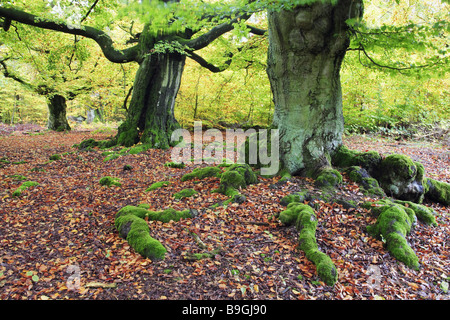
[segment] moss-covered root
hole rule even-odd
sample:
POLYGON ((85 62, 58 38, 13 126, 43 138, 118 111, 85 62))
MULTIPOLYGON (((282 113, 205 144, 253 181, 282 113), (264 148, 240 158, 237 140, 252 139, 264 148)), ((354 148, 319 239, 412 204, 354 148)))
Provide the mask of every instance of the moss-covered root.
POLYGON ((109 176, 104 176, 106 177, 102 177, 99 181, 99 185, 100 184, 104 186, 108 186, 109 187, 114 185, 115 186, 121 186, 121 183, 119 178, 117 178, 109 176))
POLYGON ((150 236, 149 231, 150 231, 147 222, 143 219, 146 217, 148 210, 142 208, 130 206, 126 206, 117 213, 115 220, 115 226, 121 237, 125 238, 133 249, 144 257, 154 260, 160 260, 164 259, 166 250, 160 242, 150 236))
POLYGON ((338 167, 344 168, 352 166, 360 166, 367 170, 371 174, 377 170, 382 160, 382 156, 376 151, 360 152, 348 149, 346 146, 342 145, 335 152, 332 156, 332 164, 338 167))
POLYGON ((161 221, 165 223, 169 222, 170 221, 178 221, 182 219, 185 219, 193 217, 192 216, 191 210, 187 209, 188 210, 178 211, 172 208, 168 208, 168 209, 161 211, 149 211, 147 212, 147 216, 149 220, 154 220, 161 221))
POLYGON ((395 203, 403 205, 405 208, 409 208, 413 210, 418 220, 428 225, 438 226, 437 225, 435 214, 436 216, 436 214, 434 210, 430 208, 423 205, 414 203, 409 201, 406 201, 396 200, 395 203))
POLYGON ((39 184, 38 182, 32 181, 26 181, 22 183, 21 186, 16 189, 12 194, 13 197, 19 197, 25 189, 26 189, 33 186, 38 186, 39 184))
POLYGON ((218 190, 221 193, 231 197, 238 193, 236 190, 241 188, 245 188, 249 185, 259 182, 257 176, 249 165, 245 164, 234 164, 229 167, 226 170, 221 176, 220 182, 220 186, 218 190))
POLYGON ((315 235, 317 224, 317 218, 313 209, 309 205, 293 202, 287 206, 287 209, 281 212, 279 218, 282 223, 288 225, 295 225, 297 230, 299 231, 299 248, 305 252, 307 258, 316 265, 318 275, 327 285, 332 286, 336 283, 338 277, 338 273, 336 268, 330 257, 323 252, 319 251, 315 235))
POLYGON ((363 194, 371 196, 384 197, 386 196, 384 190, 379 186, 378 181, 370 176, 366 169, 359 166, 352 166, 348 168, 347 167, 346 171, 350 180, 351 180, 357 183, 361 186, 361 191, 363 194))
POLYGON ((329 188, 333 188, 335 187, 343 181, 342 175, 337 170, 330 168, 323 168, 316 174, 315 179, 315 184, 320 187, 329 188))
POLYGON ((184 189, 174 194, 173 197, 178 200, 185 198, 190 197, 198 193, 196 190, 189 188, 188 189, 184 189))
POLYGON ((414 214, 413 210, 399 205, 388 205, 390 204, 376 208, 377 212, 379 215, 376 223, 367 227, 367 231, 373 236, 377 238, 385 241, 388 251, 398 260, 402 262, 409 267, 418 271, 419 267, 418 258, 406 240, 406 236, 410 231, 414 223, 414 214))
POLYGON ((286 206, 293 202, 302 203, 305 201, 308 201, 312 198, 307 190, 303 190, 305 191, 300 191, 287 195, 280 200, 280 204, 284 206, 286 206))
POLYGON ((186 174, 182 176, 181 181, 186 181, 194 179, 198 179, 200 180, 209 177, 220 177, 220 176, 222 172, 220 168, 216 167, 205 167, 203 168, 198 168, 194 169, 191 173, 186 174))
POLYGON ((165 186, 171 185, 169 181, 159 181, 161 182, 156 182, 151 185, 144 191, 148 192, 156 190, 165 186))
POLYGON ((450 184, 445 182, 438 181, 430 178, 426 178, 424 182, 425 192, 425 197, 431 200, 442 204, 446 206, 450 206, 450 184))

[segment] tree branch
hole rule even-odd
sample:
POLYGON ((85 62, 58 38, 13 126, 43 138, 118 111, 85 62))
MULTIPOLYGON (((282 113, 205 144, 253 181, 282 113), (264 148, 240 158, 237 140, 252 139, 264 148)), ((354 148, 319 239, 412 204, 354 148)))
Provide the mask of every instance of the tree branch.
POLYGON ((94 2, 88 11, 83 18, 82 17, 81 23, 85 21, 93 10, 97 4, 98 4, 99 0, 95 0, 94 2))
POLYGON ((3 68, 3 72, 4 77, 12 79, 35 92, 36 88, 33 85, 20 77, 14 74, 9 71, 7 65, 6 66, 6 61, 10 59, 10 57, 5 57, 7 58, 0 59, 0 64, 3 68))
POLYGON ((39 17, 14 8, 10 6, 0 7, 0 17, 39 28, 46 29, 69 34, 83 36, 91 39, 97 42, 104 54, 106 58, 112 62, 119 63, 123 63, 137 60, 138 45, 133 47, 123 50, 118 50, 114 48, 112 39, 104 32, 95 28, 87 26, 74 26, 61 22, 57 22, 39 17))
POLYGON ((262 36, 266 34, 267 32, 267 30, 262 29, 254 27, 255 26, 247 25, 247 29, 248 28, 250 29, 250 33, 252 33, 256 35, 260 35, 262 36))
POLYGON ((182 43, 195 50, 199 50, 207 46, 215 40, 224 34, 234 29, 233 25, 241 20, 246 20, 250 18, 251 14, 243 14, 233 19, 227 23, 223 23, 213 28, 206 33, 192 40, 182 43))
POLYGON ((197 54, 193 52, 189 52, 189 53, 188 57, 200 64, 203 67, 209 70, 214 73, 218 73, 223 71, 227 69, 230 65, 232 61, 231 56, 232 58, 232 54, 230 57, 225 63, 222 67, 218 67, 210 63, 203 58, 197 54))
POLYGON ((379 68, 381 68, 393 70, 401 72, 402 71, 416 69, 420 69, 427 68, 432 66, 437 65, 437 63, 433 64, 428 64, 415 66, 403 67, 397 67, 385 65, 383 65, 377 62, 368 54, 363 46, 361 46, 357 49, 351 49, 354 50, 358 50, 359 52, 359 60, 362 65, 366 67, 369 67, 361 61, 361 51, 367 59, 374 65, 379 68))

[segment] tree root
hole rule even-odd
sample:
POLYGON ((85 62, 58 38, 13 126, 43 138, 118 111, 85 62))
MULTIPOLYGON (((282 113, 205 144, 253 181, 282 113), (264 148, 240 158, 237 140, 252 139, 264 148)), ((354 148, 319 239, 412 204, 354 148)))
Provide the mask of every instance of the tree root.
POLYGON ((323 252, 319 251, 315 235, 317 224, 317 218, 313 209, 308 205, 301 203, 293 202, 288 205, 286 210, 282 211, 279 216, 281 222, 286 225, 294 225, 299 232, 299 248, 305 252, 307 258, 315 264, 317 268, 317 272, 319 276, 327 285, 332 286, 336 283, 338 277, 338 273, 336 268, 330 257, 323 252))

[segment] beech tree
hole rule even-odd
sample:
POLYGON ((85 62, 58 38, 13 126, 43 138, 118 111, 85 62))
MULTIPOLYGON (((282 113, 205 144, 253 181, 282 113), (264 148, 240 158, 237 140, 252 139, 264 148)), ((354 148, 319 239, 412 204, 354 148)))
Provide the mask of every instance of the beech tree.
POLYGON ((342 136, 344 129, 344 121, 342 109, 342 92, 340 80, 340 70, 343 59, 349 50, 359 51, 362 63, 396 72, 424 72, 425 68, 445 68, 447 59, 445 44, 435 44, 436 38, 443 37, 446 23, 435 23, 427 27, 427 21, 420 25, 410 24, 398 27, 388 26, 370 29, 362 23, 364 4, 362 0, 341 0, 339 1, 301 1, 302 5, 292 7, 287 10, 269 10, 269 39, 268 74, 272 88, 275 103, 274 126, 280 130, 280 145, 283 165, 291 174, 317 175, 317 171, 331 165, 331 156, 342 144, 342 136), (385 55, 383 62, 376 61, 373 54, 375 45, 386 46, 382 49, 388 54, 389 47, 396 49, 405 48, 416 51, 401 61, 385 61, 393 58, 385 55), (427 60, 420 64, 415 56, 425 50, 429 50, 427 60))
MULTIPOLYGON (((147 1, 131 4, 125 10, 133 8, 150 12, 156 9, 155 14, 146 17, 139 32, 133 32, 130 27, 131 38, 129 43, 134 44, 123 49, 117 49, 111 37, 101 29, 81 24, 71 24, 65 21, 35 15, 10 4, 3 4, 0 8, 0 15, 3 19, 3 30, 8 31, 12 21, 36 27, 89 38, 97 42, 106 58, 114 63, 126 63, 135 62, 139 64, 139 68, 136 74, 131 98, 126 119, 118 129, 118 133, 111 143, 126 146, 132 146, 140 141, 150 147, 161 148, 168 148, 171 144, 171 133, 179 127, 174 115, 175 98, 178 92, 186 57, 193 59, 201 65, 213 72, 219 72, 231 63, 231 57, 227 55, 223 66, 216 66, 208 62, 195 52, 205 47, 224 34, 232 30, 238 24, 250 18, 251 14, 236 9, 234 13, 224 14, 215 14, 213 9, 209 11, 202 7, 196 8, 190 7, 189 3, 181 5, 179 0, 170 0, 166 1, 147 1), (182 13, 189 14, 200 12, 198 17, 186 22, 172 12, 180 5, 182 13)), ((251 32, 261 35, 264 31, 249 26, 251 32)), ((95 1, 88 10, 93 10, 99 1, 95 1)), ((123 6, 118 6, 123 10, 123 6)))

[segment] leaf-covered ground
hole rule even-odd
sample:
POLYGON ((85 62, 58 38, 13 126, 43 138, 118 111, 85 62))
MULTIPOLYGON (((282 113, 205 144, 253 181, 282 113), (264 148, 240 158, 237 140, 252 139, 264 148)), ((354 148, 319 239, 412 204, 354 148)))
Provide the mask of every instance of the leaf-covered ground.
MULTIPOLYGON (((182 169, 170 168, 163 165, 170 160, 170 151, 152 150, 136 155, 127 155, 105 162, 101 150, 79 151, 71 146, 87 138, 104 139, 107 135, 88 132, 30 134, 5 131, 0 139, 0 299, 20 300, 25 299, 210 299, 280 299, 284 300, 307 299, 388 299, 450 299, 445 287, 450 281, 450 209, 430 203, 437 213, 438 228, 418 224, 407 238, 420 260, 421 270, 414 271, 395 261, 383 247, 383 243, 370 237, 364 229, 375 221, 363 208, 345 210, 341 205, 319 202, 317 238, 320 249, 332 258, 339 271, 339 282, 333 287, 327 286, 317 278, 315 266, 296 248, 298 235, 294 227, 283 227, 274 216, 285 208, 279 203, 282 197, 301 188, 315 189, 311 180, 296 178, 284 184, 276 184, 279 178, 265 179, 241 192, 248 198, 244 203, 210 209, 211 205, 227 198, 217 193, 210 193, 220 184, 217 178, 181 182, 180 177, 197 166, 191 164, 182 169), (141 258, 114 229, 114 216, 123 206, 148 203, 153 210, 171 207, 178 209, 192 208, 198 210, 198 216, 176 222, 164 223, 155 221, 149 222, 152 236, 160 241, 168 250, 165 261, 157 261, 141 258), (191 233, 196 233, 208 251, 221 248, 221 252, 213 258, 194 261, 186 259, 188 253, 205 252, 191 233), (20 186, 23 178, 40 183, 25 190, 20 197, 12 197, 13 191, 20 186), (122 186, 105 187, 97 182, 106 175, 121 178, 122 186), (199 192, 194 197, 175 200, 171 195, 185 188, 193 188, 199 192), (171 181, 171 185, 151 192, 145 191, 151 184, 163 180, 171 181), (49 161, 52 154, 63 154, 60 160, 49 161), (132 170, 124 170, 124 165, 130 165, 132 170)), ((402 142, 354 136, 345 141, 350 148, 362 150, 374 149, 383 153, 404 153, 423 163, 429 176, 449 183, 449 149, 428 143, 402 142)), ((338 193, 350 199, 363 199, 358 186, 345 180, 338 193)))

